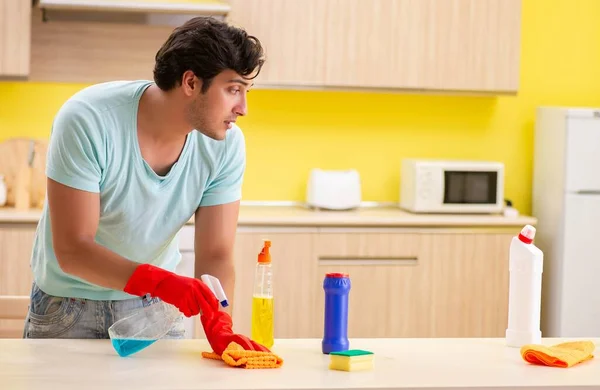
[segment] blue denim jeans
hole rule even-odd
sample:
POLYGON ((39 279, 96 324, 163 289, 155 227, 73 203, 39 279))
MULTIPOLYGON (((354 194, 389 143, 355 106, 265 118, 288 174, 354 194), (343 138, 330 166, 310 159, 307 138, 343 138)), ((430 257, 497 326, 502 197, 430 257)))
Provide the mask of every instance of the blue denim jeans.
MULTIPOLYGON (((25 320, 23 338, 54 338, 77 339, 109 339, 108 329, 113 323, 132 314, 139 309, 159 302, 159 298, 143 297, 126 300, 108 301, 99 301, 74 298, 57 297, 45 293, 34 282, 31 292, 29 309, 25 320)), ((185 330, 182 315, 164 338, 184 338, 185 330)))

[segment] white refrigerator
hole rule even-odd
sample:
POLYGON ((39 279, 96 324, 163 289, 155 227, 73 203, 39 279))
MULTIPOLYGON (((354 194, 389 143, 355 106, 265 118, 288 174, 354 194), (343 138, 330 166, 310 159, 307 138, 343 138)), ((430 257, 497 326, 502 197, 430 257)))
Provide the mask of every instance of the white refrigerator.
POLYGON ((600 108, 538 107, 535 118, 532 202, 532 215, 538 219, 535 243, 544 253, 544 263, 542 287, 542 337, 600 337, 600 108))

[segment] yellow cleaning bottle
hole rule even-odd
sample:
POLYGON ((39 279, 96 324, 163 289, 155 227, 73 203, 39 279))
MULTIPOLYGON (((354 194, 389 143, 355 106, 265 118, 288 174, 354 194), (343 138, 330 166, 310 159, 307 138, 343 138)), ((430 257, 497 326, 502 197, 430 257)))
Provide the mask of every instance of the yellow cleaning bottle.
POLYGON ((269 249, 272 246, 270 240, 264 240, 263 248, 258 256, 258 261, 256 265, 253 297, 252 310, 252 326, 251 333, 252 339, 270 349, 274 342, 274 324, 273 320, 274 314, 271 257, 269 249))

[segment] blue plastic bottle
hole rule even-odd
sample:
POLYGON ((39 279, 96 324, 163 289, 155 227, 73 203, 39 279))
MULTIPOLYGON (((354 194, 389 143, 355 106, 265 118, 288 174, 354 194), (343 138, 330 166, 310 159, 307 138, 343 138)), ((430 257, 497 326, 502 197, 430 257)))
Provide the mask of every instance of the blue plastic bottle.
POLYGON ((338 273, 328 273, 324 279, 323 286, 325 293, 324 334, 322 342, 322 351, 325 355, 331 352, 345 351, 349 349, 349 342, 347 334, 348 326, 348 312, 349 294, 351 287, 351 283, 348 274, 338 273))

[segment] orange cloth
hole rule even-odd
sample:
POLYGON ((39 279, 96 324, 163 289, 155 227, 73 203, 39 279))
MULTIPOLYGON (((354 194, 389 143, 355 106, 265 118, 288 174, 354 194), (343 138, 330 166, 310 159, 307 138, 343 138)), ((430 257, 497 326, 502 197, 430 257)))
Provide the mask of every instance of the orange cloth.
POLYGON ((229 365, 233 367, 239 367, 249 369, 276 368, 282 367, 283 359, 271 352, 246 350, 238 344, 232 341, 227 347, 221 356, 220 356, 214 352, 202 352, 202 357, 218 360, 222 360, 229 365))
POLYGON ((575 342, 567 342, 548 347, 542 345, 534 344, 524 345, 520 351, 524 360, 533 364, 550 366, 555 367, 567 368, 593 358, 593 353, 596 345, 590 341, 577 341, 575 342))

